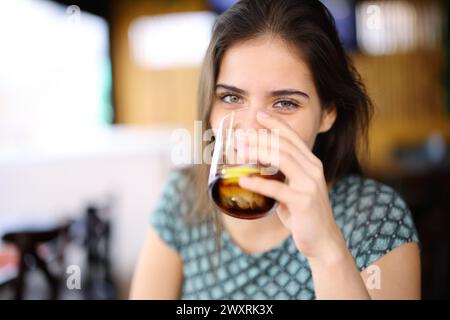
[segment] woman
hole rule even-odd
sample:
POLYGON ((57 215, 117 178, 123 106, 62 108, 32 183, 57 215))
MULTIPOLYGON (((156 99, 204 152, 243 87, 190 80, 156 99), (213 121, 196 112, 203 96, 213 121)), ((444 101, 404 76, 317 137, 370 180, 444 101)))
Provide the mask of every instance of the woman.
POLYGON ((144 299, 414 299, 420 298, 420 264, 417 234, 406 204, 392 189, 363 176, 357 155, 364 149, 371 112, 371 104, 358 74, 342 48, 331 15, 319 1, 293 0, 242 0, 220 16, 215 26, 202 71, 199 96, 200 114, 207 129, 217 127, 218 121, 232 110, 246 108, 245 127, 278 129, 280 136, 279 168, 286 175, 288 183, 256 178, 240 179, 241 186, 278 200, 280 204, 275 214, 256 220, 235 219, 212 209, 206 196, 208 165, 199 165, 172 173, 157 207, 151 216, 151 223, 132 285, 131 298, 144 299))

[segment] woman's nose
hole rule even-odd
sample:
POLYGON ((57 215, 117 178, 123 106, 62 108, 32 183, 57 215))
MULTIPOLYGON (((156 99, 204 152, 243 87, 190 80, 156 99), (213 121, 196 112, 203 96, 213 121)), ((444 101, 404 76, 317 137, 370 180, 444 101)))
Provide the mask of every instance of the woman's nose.
POLYGON ((239 129, 250 129, 257 130, 263 128, 257 120, 256 116, 259 109, 250 107, 236 114, 236 128, 239 129))

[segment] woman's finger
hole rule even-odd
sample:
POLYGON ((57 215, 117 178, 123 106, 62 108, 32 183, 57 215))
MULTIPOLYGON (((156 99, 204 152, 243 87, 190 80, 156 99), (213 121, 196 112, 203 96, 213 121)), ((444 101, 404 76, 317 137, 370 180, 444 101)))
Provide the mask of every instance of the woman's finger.
POLYGON ((313 177, 309 174, 300 166, 298 162, 293 159, 291 155, 282 151, 278 153, 277 157, 273 157, 268 154, 261 153, 257 147, 249 147, 249 153, 250 161, 254 163, 260 163, 264 165, 270 165, 280 169, 290 182, 290 186, 296 190, 300 192, 306 192, 315 190, 316 183, 313 177))
POLYGON ((291 127, 283 121, 263 112, 257 112, 257 118, 258 122, 267 128, 273 131, 275 130, 279 130, 280 135, 285 137, 298 147, 299 150, 302 151, 312 164, 317 165, 318 158, 314 155, 305 143, 291 127))
POLYGON ((253 147, 257 147, 259 152, 264 154, 268 154, 275 158, 281 152, 289 154, 303 169, 305 173, 311 177, 314 177, 316 172, 321 169, 311 165, 306 156, 289 140, 285 138, 280 136, 276 137, 276 139, 272 139, 273 136, 269 136, 267 137, 258 137, 258 139, 253 139, 249 141, 249 145, 253 147))
POLYGON ((243 188, 261 194, 265 196, 270 197, 282 203, 288 204, 294 199, 296 198, 296 192, 291 188, 285 184, 276 180, 271 180, 259 177, 241 177, 239 180, 239 185, 243 188))
POLYGON ((249 146, 249 159, 251 163, 259 163, 265 166, 272 166, 279 169, 287 176, 289 180, 293 180, 301 177, 304 171, 294 159, 290 155, 280 151, 276 155, 263 152, 258 147, 254 146, 249 146))
POLYGON ((284 225, 286 227, 289 229, 291 229, 290 217, 290 213, 288 208, 287 207, 284 203, 280 203, 276 211, 277 214, 281 221, 284 225))

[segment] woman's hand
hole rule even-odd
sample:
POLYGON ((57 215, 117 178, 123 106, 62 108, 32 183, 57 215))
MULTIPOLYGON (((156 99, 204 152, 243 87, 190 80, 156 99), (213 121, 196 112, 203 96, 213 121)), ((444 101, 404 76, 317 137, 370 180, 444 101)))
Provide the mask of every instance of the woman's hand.
POLYGON ((263 113, 258 113, 257 118, 260 124, 270 130, 277 130, 279 134, 279 149, 271 151, 278 152, 277 163, 273 163, 274 155, 267 152, 268 148, 262 141, 249 143, 249 153, 257 156, 257 160, 263 163, 270 163, 277 166, 287 178, 288 183, 256 177, 241 178, 239 182, 242 187, 273 198, 279 201, 280 205, 277 210, 277 214, 282 222, 291 232, 297 248, 310 260, 327 262, 331 259, 337 259, 348 251, 341 233, 335 221, 329 201, 327 184, 325 180, 321 161, 314 155, 294 130, 280 120, 263 113))

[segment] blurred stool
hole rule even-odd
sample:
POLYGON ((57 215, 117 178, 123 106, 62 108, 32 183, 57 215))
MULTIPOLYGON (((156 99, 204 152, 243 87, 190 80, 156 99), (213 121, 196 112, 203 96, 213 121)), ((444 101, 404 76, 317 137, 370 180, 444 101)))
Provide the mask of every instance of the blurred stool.
MULTIPOLYGON (((59 225, 40 226, 34 228, 31 226, 8 232, 3 235, 2 240, 7 244, 15 245, 19 253, 19 262, 17 278, 14 281, 15 299, 22 299, 24 290, 24 279, 27 272, 32 269, 28 262, 32 257, 36 267, 42 271, 45 276, 51 292, 50 298, 55 300, 58 296, 60 281, 60 277, 50 272, 46 261, 39 253, 39 245, 66 238, 70 224, 71 223, 67 222, 59 225)), ((55 257, 62 258, 63 253, 63 249, 60 245, 54 253, 55 257)))

